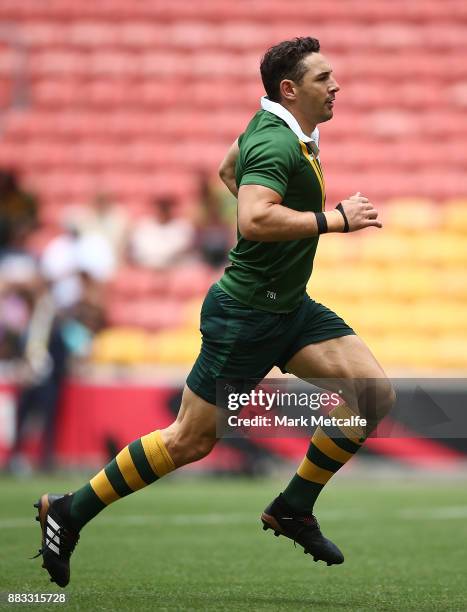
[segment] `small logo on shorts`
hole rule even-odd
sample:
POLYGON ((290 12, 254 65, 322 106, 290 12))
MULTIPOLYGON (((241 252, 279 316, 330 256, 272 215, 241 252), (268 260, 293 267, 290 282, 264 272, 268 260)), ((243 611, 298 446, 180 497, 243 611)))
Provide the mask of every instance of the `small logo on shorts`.
POLYGON ((274 300, 276 300, 277 296, 277 293, 272 291, 267 291, 267 298, 274 300))

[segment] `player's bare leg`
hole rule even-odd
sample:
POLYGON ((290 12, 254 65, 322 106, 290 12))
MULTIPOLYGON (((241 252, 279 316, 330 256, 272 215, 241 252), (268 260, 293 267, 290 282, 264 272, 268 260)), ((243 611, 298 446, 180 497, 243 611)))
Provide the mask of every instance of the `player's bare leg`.
POLYGON ((216 421, 218 413, 216 406, 205 401, 185 386, 180 409, 176 419, 170 426, 160 431, 167 449, 174 463, 176 468, 201 459, 210 453, 217 441, 216 434, 216 421))
POLYGON ((286 365, 287 371, 304 380, 311 379, 321 379, 326 381, 326 388, 331 391, 338 392, 352 411, 371 422, 369 427, 373 428, 383 419, 393 406, 395 399, 395 392, 383 369, 365 343, 357 335, 348 335, 314 344, 309 344, 296 353, 286 365))
POLYGON ((329 565, 342 563, 344 558, 341 552, 335 545, 322 535, 313 512, 314 503, 325 484, 359 449, 369 433, 387 413, 395 401, 394 391, 383 370, 361 339, 353 334, 309 345, 298 351, 287 364, 287 371, 302 379, 320 379, 319 385, 339 394, 346 402, 329 412, 331 416, 346 417, 357 415, 367 419, 368 427, 318 427, 313 435, 307 454, 287 488, 266 508, 261 517, 265 529, 272 528, 276 535, 283 534, 297 542, 317 560, 325 560, 329 565))
POLYGON ((71 494, 61 495, 43 494, 35 506, 38 510, 37 518, 41 526, 41 548, 37 556, 42 555, 43 561, 42 567, 48 571, 52 581, 63 587, 68 584, 70 577, 70 557, 79 538, 79 533, 83 526, 109 504, 148 485, 177 468, 205 457, 212 449, 216 443, 216 428, 217 408, 199 397, 185 386, 179 413, 175 421, 165 429, 153 432, 135 441, 121 451, 114 460, 79 490, 71 494))

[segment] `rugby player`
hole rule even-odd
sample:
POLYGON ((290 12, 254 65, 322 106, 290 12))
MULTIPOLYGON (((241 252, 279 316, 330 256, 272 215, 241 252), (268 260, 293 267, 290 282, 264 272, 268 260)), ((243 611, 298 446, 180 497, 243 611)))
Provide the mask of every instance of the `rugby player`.
POLYGON ((366 345, 338 315, 305 294, 320 234, 359 231, 369 227, 381 228, 377 210, 367 198, 358 193, 325 211, 325 184, 319 154, 319 124, 330 120, 339 88, 328 60, 321 54, 318 40, 307 37, 282 42, 268 50, 261 61, 261 75, 267 95, 261 99, 261 105, 244 132, 230 148, 219 172, 227 186, 238 198, 238 242, 230 253, 230 263, 221 279, 210 288, 201 310, 202 349, 187 379, 178 416, 168 428, 147 433, 124 448, 107 466, 76 492, 63 495, 43 494, 36 505, 42 533, 41 557, 52 581, 63 587, 70 579, 70 556, 85 525, 110 504, 154 482, 175 469, 205 457, 216 444, 216 381, 262 379, 275 366, 302 379, 327 379, 327 388, 339 392, 345 402, 329 411, 331 416, 347 417, 358 414, 368 419, 368 428, 319 426, 312 436, 307 453, 288 485, 266 508, 260 517, 264 528, 292 539, 314 558, 330 565, 343 563, 344 557, 338 547, 323 535, 312 510, 323 485, 358 451, 368 434, 393 405, 394 391, 384 372, 366 345))

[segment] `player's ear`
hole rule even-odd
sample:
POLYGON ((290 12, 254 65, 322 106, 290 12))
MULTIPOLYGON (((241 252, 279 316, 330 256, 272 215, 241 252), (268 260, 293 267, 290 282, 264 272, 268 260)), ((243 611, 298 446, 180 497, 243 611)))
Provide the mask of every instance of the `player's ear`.
POLYGON ((280 91, 282 99, 289 100, 296 100, 296 91, 295 84, 292 80, 288 79, 283 79, 280 84, 280 91))

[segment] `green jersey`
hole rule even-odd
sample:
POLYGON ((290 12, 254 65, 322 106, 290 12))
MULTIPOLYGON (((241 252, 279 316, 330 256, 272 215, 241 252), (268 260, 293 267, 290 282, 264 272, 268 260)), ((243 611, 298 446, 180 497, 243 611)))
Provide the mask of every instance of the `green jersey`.
MULTIPOLYGON (((262 185, 279 193, 283 197, 282 205, 298 211, 311 211, 318 212, 324 210, 325 196, 324 180, 320 164, 307 143, 303 142, 281 117, 266 110, 260 110, 255 115, 239 139, 240 151, 236 166, 236 185, 262 185)), ((256 309, 279 313, 290 312, 300 305, 306 290, 306 286, 311 274, 319 237, 277 242, 261 242, 246 240, 238 230, 238 243, 229 253, 230 263, 218 285, 233 298, 256 309)))

